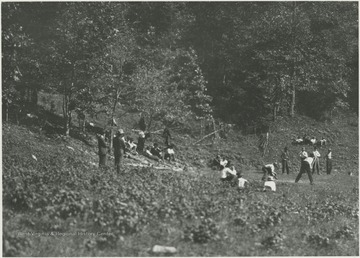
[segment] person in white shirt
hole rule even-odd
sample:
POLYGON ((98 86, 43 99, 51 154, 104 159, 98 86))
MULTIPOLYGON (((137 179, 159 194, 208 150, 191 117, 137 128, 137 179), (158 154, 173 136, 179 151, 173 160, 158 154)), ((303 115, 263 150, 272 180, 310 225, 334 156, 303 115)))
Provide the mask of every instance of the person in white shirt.
POLYGON ((319 163, 320 163, 319 159, 321 155, 320 156, 319 150, 318 152, 316 145, 314 148, 313 155, 314 159, 312 173, 313 175, 315 172, 315 170, 317 170, 317 174, 320 175, 319 163))
POLYGON ((264 186, 263 191, 269 190, 268 189, 272 191, 276 191, 276 185, 274 177, 270 176, 269 175, 264 183, 264 186))
POLYGON ((310 140, 310 141, 314 146, 316 143, 316 138, 314 137, 313 136, 310 140))
POLYGON ((235 177, 237 174, 236 170, 235 169, 233 165, 231 168, 223 166, 223 165, 220 166, 221 172, 221 181, 232 181, 235 177))
POLYGON ((266 180, 267 177, 270 176, 274 177, 276 180, 277 175, 275 171, 275 168, 278 168, 278 164, 277 162, 273 162, 275 163, 265 165, 262 167, 263 175, 262 179, 263 181, 266 180))
POLYGON ((228 164, 228 162, 225 158, 221 157, 220 158, 220 166, 222 166, 226 167, 228 164))
POLYGON ((301 152, 299 154, 301 162, 300 167, 300 173, 302 173, 303 168, 304 164, 304 160, 308 157, 308 153, 306 152, 305 147, 302 147, 301 152))
POLYGON ((332 151, 329 147, 328 152, 326 156, 326 168, 327 174, 330 174, 332 169, 332 151))
POLYGON ((305 147, 302 147, 302 149, 299 155, 301 159, 302 160, 303 160, 308 157, 308 153, 306 152, 305 147))
POLYGON ((164 153, 165 153, 164 155, 164 159, 167 160, 171 161, 175 161, 175 155, 174 146, 175 148, 174 144, 171 144, 167 146, 164 153))
POLYGON ((301 144, 303 143, 303 141, 302 137, 298 136, 294 141, 296 142, 294 143, 301 144))
POLYGON ((240 177, 238 179, 238 184, 239 188, 244 189, 242 188, 246 188, 244 187, 250 182, 248 181, 244 178, 243 179, 241 174, 240 177))
POLYGON ((126 148, 126 152, 128 152, 134 155, 137 155, 136 149, 137 147, 138 146, 134 143, 133 138, 129 137, 125 143, 126 148))
POLYGON ((248 180, 244 179, 241 172, 239 173, 237 173, 238 181, 238 186, 240 189, 244 189, 247 184, 248 184, 248 180))
POLYGON ((311 185, 313 185, 313 180, 312 176, 311 171, 313 164, 314 158, 312 157, 307 157, 302 160, 302 169, 301 167, 300 171, 295 180, 295 183, 297 183, 300 179, 303 173, 306 172, 308 175, 310 182, 311 185))

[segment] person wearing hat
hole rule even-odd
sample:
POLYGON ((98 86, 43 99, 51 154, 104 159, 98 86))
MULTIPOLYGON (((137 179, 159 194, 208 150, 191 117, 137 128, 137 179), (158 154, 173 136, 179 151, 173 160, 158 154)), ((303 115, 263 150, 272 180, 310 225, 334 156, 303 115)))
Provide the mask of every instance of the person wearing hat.
POLYGON ((327 174, 330 174, 332 169, 332 151, 330 147, 328 150, 328 153, 326 155, 326 170, 327 174))
POLYGON ((300 165, 300 169, 299 173, 303 173, 304 166, 305 164, 304 162, 305 160, 308 156, 308 154, 306 150, 305 151, 305 147, 302 147, 301 152, 299 154, 301 162, 300 165))
POLYGON ((98 147, 99 163, 99 167, 105 167, 106 165, 106 157, 108 150, 108 145, 105 140, 105 130, 101 130, 101 132, 100 133, 96 135, 98 140, 98 147))
POLYGON ((265 165, 262 168, 263 174, 264 172, 262 179, 263 181, 266 180, 267 177, 270 176, 274 177, 276 180, 277 173, 276 175, 275 168, 279 167, 277 162, 275 161, 274 163, 265 165))
POLYGON ((286 171, 288 175, 289 173, 289 168, 288 161, 289 157, 288 148, 286 147, 285 146, 284 150, 281 155, 282 165, 282 174, 286 173, 284 172, 286 171))
POLYGON ((121 169, 122 163, 123 157, 124 159, 125 148, 124 135, 124 131, 121 129, 119 129, 116 134, 116 135, 113 140, 114 155, 115 161, 115 167, 118 174, 119 174, 121 169))

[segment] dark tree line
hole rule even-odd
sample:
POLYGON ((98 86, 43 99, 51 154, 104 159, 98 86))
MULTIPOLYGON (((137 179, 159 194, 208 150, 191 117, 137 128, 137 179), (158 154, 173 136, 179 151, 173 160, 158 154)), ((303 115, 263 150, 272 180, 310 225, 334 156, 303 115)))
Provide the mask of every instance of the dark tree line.
POLYGON ((72 115, 77 114, 82 117, 104 112, 111 118, 118 117, 118 109, 140 112, 150 127, 156 121, 167 123, 181 123, 190 117, 205 118, 213 116, 224 121, 242 126, 267 124, 278 116, 293 116, 298 113, 320 118, 336 106, 358 110, 358 2, 352 2, 90 2, 44 2, 9 2, 2 4, 2 69, 3 81, 2 94, 4 119, 8 118, 9 110, 19 115, 24 105, 36 105, 38 92, 43 91, 61 94, 63 98, 63 111, 65 134, 69 133, 72 115))

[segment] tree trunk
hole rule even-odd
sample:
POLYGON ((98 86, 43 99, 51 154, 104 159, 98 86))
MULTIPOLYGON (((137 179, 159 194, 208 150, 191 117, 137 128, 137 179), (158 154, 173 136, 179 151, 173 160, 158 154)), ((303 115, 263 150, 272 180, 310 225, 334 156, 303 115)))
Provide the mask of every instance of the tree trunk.
POLYGON ((71 88, 73 88, 75 83, 75 63, 73 60, 72 64, 71 79, 70 87, 71 86, 69 91, 67 87, 66 88, 66 83, 64 83, 64 91, 63 106, 64 124, 64 132, 65 136, 69 136, 70 132, 71 122, 72 116, 72 112, 70 109, 71 92, 71 88))
POLYGON ((71 115, 71 112, 70 112, 68 113, 67 113, 64 120, 65 120, 64 123, 65 121, 64 126, 64 134, 65 136, 69 136, 70 132, 71 115))
POLYGON ((201 118, 200 123, 200 136, 202 137, 204 134, 204 118, 201 118))
POLYGON ((290 116, 293 117, 294 117, 295 113, 295 105, 296 97, 295 99, 296 95, 296 89, 295 84, 293 84, 292 89, 291 105, 290 110, 290 116))
POLYGON ((37 87, 33 87, 32 89, 31 96, 31 101, 32 107, 36 109, 38 104, 38 89, 37 87))
POLYGON ((150 131, 152 124, 153 120, 153 116, 151 113, 149 117, 149 122, 147 126, 146 127, 148 131, 150 131))
POLYGON ((276 121, 277 113, 277 109, 276 104, 273 109, 273 121, 276 121))
POLYGON ((82 132, 85 133, 86 129, 86 121, 85 117, 82 121, 82 132))
POLYGON ((214 133, 215 131, 214 136, 214 141, 216 141, 219 137, 219 135, 217 131, 216 126, 215 119, 214 118, 212 119, 213 129, 214 133))
POLYGON ((116 96, 113 105, 111 117, 111 122, 110 137, 109 150, 111 153, 113 146, 113 142, 114 130, 114 122, 113 122, 115 118, 116 109, 119 99, 119 88, 117 88, 116 92, 116 96))
POLYGON ((295 79, 296 75, 296 58, 295 54, 296 46, 296 26, 295 22, 296 16, 296 3, 295 0, 292 4, 293 9, 292 12, 292 17, 291 21, 292 27, 291 25, 292 43, 292 50, 293 54, 292 59, 292 65, 291 69, 292 69, 290 82, 292 83, 292 94, 291 98, 290 115, 292 117, 294 117, 295 113, 296 91, 295 79))
POLYGON ((64 92, 62 110, 63 108, 64 126, 64 135, 67 136, 70 134, 70 128, 71 116, 71 112, 69 109, 69 107, 70 97, 66 88, 66 86, 64 83, 64 92))
POLYGON ((66 93, 63 98, 63 107, 64 125, 64 134, 65 136, 69 136, 70 132, 71 116, 71 111, 69 109, 69 95, 68 97, 66 93))

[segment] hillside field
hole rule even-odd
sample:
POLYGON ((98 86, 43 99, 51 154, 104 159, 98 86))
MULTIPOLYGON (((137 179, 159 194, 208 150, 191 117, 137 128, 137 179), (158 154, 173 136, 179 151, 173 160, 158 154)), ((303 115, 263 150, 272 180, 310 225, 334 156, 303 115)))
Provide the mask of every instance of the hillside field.
MULTIPOLYGON (((308 118, 280 119, 269 135, 269 148, 263 157, 258 150, 259 137, 255 135, 243 135, 235 130, 230 131, 226 138, 214 143, 209 138, 198 145, 192 145, 198 138, 173 130, 174 140, 180 170, 156 169, 156 163, 151 166, 135 167, 136 161, 126 160, 124 174, 116 175, 111 158, 108 162, 109 168, 101 170, 97 167, 97 145, 94 134, 85 140, 46 133, 36 127, 4 123, 2 127, 3 164, 3 256, 160 256, 151 252, 153 245, 174 246, 177 250, 176 256, 359 256, 359 229, 358 130, 357 117, 343 114, 331 122, 317 122, 308 118), (310 185, 306 174, 298 184, 293 183, 298 172, 299 162, 297 156, 301 146, 291 146, 292 137, 305 134, 327 137, 334 156, 334 166, 332 175, 325 175, 323 158, 321 162, 322 175, 314 175, 315 185, 310 185), (279 159, 280 153, 285 145, 289 147, 291 155, 291 173, 283 176, 278 169, 277 192, 262 192, 261 166, 279 159), (242 190, 233 185, 220 182, 220 173, 206 165, 218 153, 226 155, 250 183, 249 187, 242 190)), ((155 135, 147 142, 160 141, 160 136, 155 135)), ((321 155, 325 156, 327 148, 320 148, 321 155)), ((126 133, 132 128, 124 126, 126 133)))

